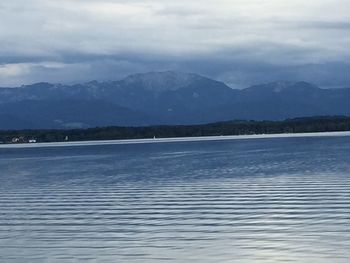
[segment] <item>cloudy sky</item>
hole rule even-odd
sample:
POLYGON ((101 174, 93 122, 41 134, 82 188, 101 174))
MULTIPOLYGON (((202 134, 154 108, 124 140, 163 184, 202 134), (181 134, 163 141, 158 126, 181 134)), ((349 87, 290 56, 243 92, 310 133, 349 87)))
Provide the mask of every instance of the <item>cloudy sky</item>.
POLYGON ((350 85, 350 0, 322 0, 316 1, 290 0, 161 0, 13 0, 0 2, 0 86, 12 86, 44 81, 69 83, 93 80, 115 80, 129 74, 139 72, 171 70, 198 73, 224 81, 236 89, 253 84, 278 80, 306 80, 325 87, 350 85))

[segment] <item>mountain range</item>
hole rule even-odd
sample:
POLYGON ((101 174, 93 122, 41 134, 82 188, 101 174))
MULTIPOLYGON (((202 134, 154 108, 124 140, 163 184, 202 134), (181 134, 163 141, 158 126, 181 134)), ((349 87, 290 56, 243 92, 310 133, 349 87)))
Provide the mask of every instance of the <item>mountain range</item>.
POLYGON ((45 83, 39 83, 13 88, 0 88, 0 129, 46 129, 79 128, 110 126, 134 126, 188 124, 198 124, 238 119, 253 120, 279 120, 299 117, 329 115, 350 115, 350 88, 332 89, 322 89, 310 83, 304 82, 277 82, 253 86, 245 89, 233 89, 222 82, 194 74, 182 73, 167 71, 131 75, 121 80, 101 82, 94 81, 82 84, 69 85, 45 83))

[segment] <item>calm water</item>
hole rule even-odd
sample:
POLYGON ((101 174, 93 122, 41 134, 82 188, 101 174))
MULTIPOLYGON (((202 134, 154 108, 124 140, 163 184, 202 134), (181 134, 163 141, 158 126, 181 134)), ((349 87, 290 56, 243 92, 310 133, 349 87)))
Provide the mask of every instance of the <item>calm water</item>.
POLYGON ((114 262, 180 263, 187 262, 241 262, 350 262, 350 137, 329 138, 300 138, 149 144, 23 149, 0 149, 0 262, 10 263, 15 262, 114 262))

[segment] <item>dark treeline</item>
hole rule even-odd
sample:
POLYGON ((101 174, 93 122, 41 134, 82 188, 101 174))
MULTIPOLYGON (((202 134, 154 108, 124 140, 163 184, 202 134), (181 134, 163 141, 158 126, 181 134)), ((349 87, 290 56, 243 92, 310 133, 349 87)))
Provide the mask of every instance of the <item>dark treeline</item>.
POLYGON ((316 117, 289 119, 282 121, 246 121, 240 120, 207 124, 203 125, 185 125, 163 126, 135 127, 111 127, 69 130, 26 130, 0 131, 0 141, 3 143, 11 143, 15 138, 19 139, 15 142, 27 142, 31 139, 35 139, 38 142, 56 142, 68 140, 71 141, 96 140, 136 139, 147 138, 187 137, 204 136, 237 135, 262 134, 289 133, 327 132, 336 131, 350 131, 350 117, 336 116, 328 117, 316 117))

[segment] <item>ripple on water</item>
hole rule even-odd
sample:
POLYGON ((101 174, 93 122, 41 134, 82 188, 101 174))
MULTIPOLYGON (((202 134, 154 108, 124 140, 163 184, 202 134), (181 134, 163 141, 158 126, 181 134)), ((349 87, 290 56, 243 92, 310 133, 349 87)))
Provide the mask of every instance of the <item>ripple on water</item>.
POLYGON ((346 138, 310 139, 284 139, 253 142, 206 142, 169 145, 92 146, 75 149, 22 149, 9 155, 0 151, 1 184, 0 189, 0 258, 5 262, 175 262, 348 262, 350 257, 350 178, 346 168, 350 158, 350 143, 346 138), (342 147, 338 149, 333 146, 341 143, 342 147))

